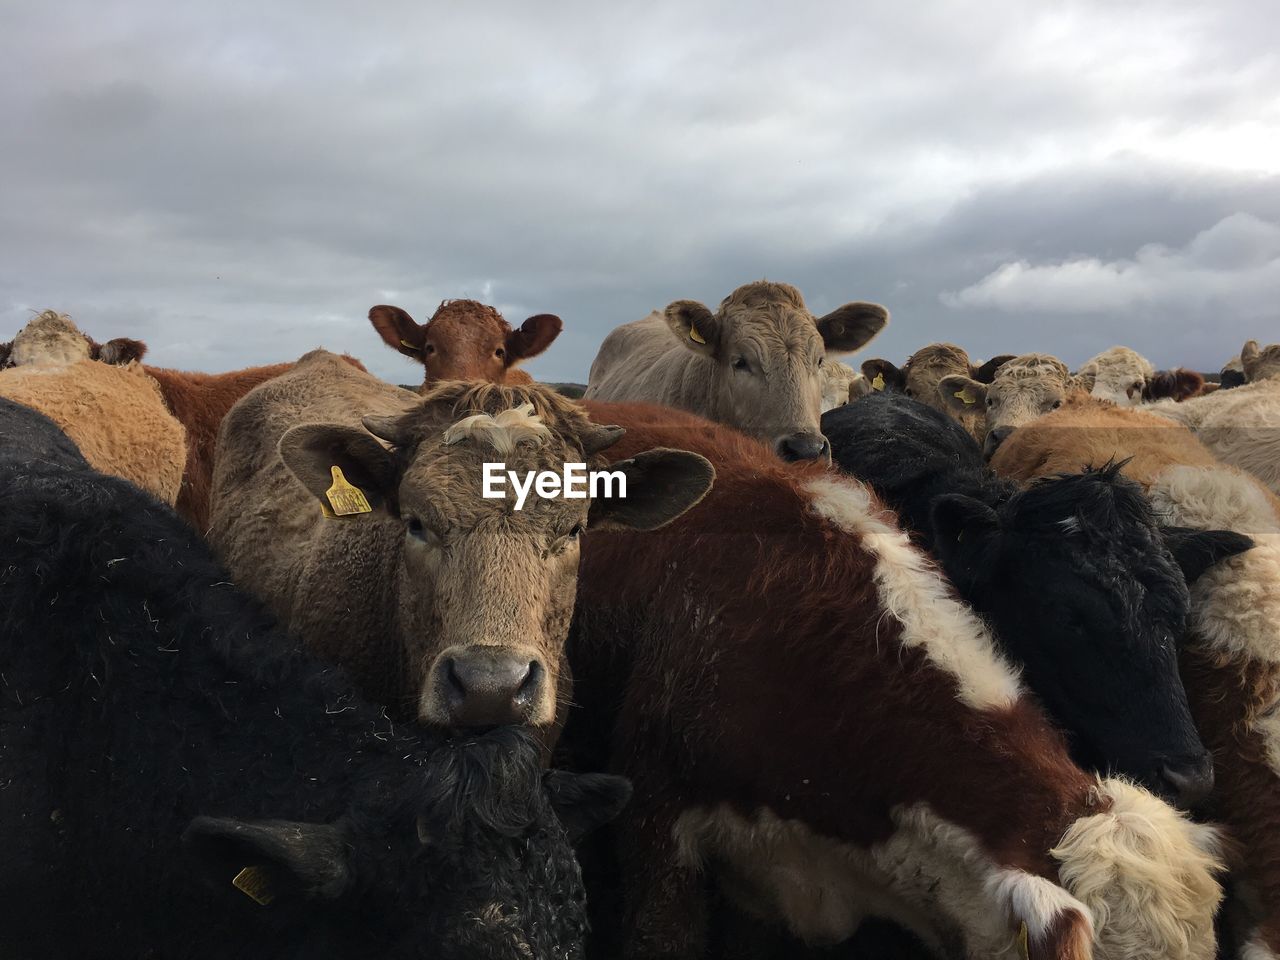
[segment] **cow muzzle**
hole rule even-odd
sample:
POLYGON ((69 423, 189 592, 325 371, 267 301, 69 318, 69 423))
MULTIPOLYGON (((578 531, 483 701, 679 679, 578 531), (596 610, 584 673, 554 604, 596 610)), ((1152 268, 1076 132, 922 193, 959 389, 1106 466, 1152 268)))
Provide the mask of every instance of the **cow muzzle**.
POLYGON ((801 432, 786 436, 777 442, 776 450, 779 456, 788 461, 797 461, 823 459, 829 462, 831 457, 830 445, 825 437, 816 433, 801 432))
POLYGON ((990 460, 1003 441, 1013 432, 1014 428, 1006 426, 992 428, 987 432, 983 447, 983 451, 985 459, 990 460))
POLYGON ((503 725, 541 725, 554 711, 548 702, 551 696, 547 669, 540 657, 530 651, 507 647, 477 647, 453 647, 438 658, 428 679, 420 705, 420 718, 427 722, 460 729, 481 729, 503 725))

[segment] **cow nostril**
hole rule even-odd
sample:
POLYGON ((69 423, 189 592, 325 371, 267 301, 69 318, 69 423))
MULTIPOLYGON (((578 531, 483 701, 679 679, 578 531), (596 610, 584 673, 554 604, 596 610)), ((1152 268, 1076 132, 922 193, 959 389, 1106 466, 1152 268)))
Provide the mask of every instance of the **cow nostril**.
POLYGON ((1160 764, 1157 771, 1158 777, 1165 790, 1176 806, 1185 809, 1193 809, 1205 801, 1212 792, 1215 781, 1212 758, 1206 754, 1191 761, 1179 762, 1168 762, 1160 764))
POLYGON ((467 692, 467 686, 457 671, 457 663, 452 657, 444 662, 444 679, 447 695, 450 701, 459 703, 466 699, 467 692))
POLYGON ((524 678, 517 689, 512 700, 519 706, 525 706, 535 699, 540 690, 542 679, 543 669, 540 663, 536 661, 530 661, 524 678))

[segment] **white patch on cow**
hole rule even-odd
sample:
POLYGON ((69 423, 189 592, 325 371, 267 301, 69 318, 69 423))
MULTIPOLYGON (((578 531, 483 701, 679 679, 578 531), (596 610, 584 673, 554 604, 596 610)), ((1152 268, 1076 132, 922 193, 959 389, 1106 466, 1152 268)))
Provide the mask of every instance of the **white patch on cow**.
POLYGON ((1095 956, 1107 960, 1212 960, 1216 952, 1213 919, 1223 894, 1215 876, 1224 870, 1217 830, 1194 822, 1143 789, 1116 779, 1105 779, 1098 784, 1098 795, 1112 804, 1108 811, 1079 819, 1070 826, 1051 854, 1060 862, 1059 877, 1063 885, 1088 906, 1094 920, 1098 940, 1095 956))
POLYGON ((513 453, 519 444, 539 445, 551 435, 551 429, 535 414, 533 404, 526 402, 516 407, 501 411, 495 415, 481 413, 469 416, 453 424, 444 431, 443 440, 444 445, 452 445, 468 439, 485 443, 498 453, 505 456, 513 453))
POLYGON ((1150 487, 1149 495, 1161 517, 1171 523, 1199 529, 1229 529, 1248 535, 1256 542, 1253 549, 1215 564, 1190 587, 1192 602, 1191 620, 1195 632, 1216 651, 1237 660, 1248 659, 1280 665, 1280 524, 1271 501, 1254 480, 1230 468, 1176 466, 1163 471, 1150 487))
POLYGON ((1260 939, 1252 939, 1242 946, 1239 956, 1239 960, 1280 960, 1277 954, 1260 939))
POLYGON ((946 580, 924 553, 910 544, 907 534, 899 529, 888 512, 875 509, 868 488, 853 480, 823 477, 805 482, 813 512, 861 539, 863 545, 876 559, 874 576, 883 608, 901 624, 901 643, 923 650, 931 662, 957 679, 961 701, 978 709, 1004 709, 1016 702, 1022 693, 1017 671, 998 653, 991 633, 971 609, 956 598, 946 580))
POLYGON ((887 839, 865 849, 816 833, 799 821, 782 820, 764 807, 748 818, 727 805, 686 810, 677 821, 675 835, 683 865, 694 870, 710 865, 723 892, 741 909, 768 920, 783 920, 795 936, 813 945, 834 944, 850 937, 868 916, 888 918, 911 930, 940 954, 1012 959, 1020 956, 1016 935, 1024 921, 1033 938, 1043 935, 1064 911, 1076 911, 1083 923, 1086 942, 1090 931, 1086 907, 1048 880, 993 864, 972 834, 937 817, 924 803, 894 810, 895 832, 887 839))

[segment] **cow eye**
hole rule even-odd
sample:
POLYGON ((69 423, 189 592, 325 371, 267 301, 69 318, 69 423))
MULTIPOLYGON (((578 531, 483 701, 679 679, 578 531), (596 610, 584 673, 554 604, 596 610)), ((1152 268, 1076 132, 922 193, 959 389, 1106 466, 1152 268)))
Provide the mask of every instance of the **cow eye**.
POLYGON ((824 363, 824 356, 819 356, 817 360, 817 366, 821 367, 824 363))
POLYGON ((434 544, 439 542, 438 536, 431 530, 425 526, 421 519, 415 516, 411 516, 405 521, 406 532, 409 537, 420 542, 428 544, 434 544))
POLYGON ((578 523, 569 531, 567 538, 570 542, 575 541, 585 532, 585 525, 582 523, 578 523))
POLYGON ((427 343, 424 348, 424 352, 428 355, 432 355, 437 351, 433 344, 427 343))
POLYGON ((1052 403, 1051 408, 1056 410, 1062 406, 1062 400, 1058 399, 1052 403))
POLYGON ((907 397, 914 397, 914 393, 913 389, 908 387, 909 388, 905 388, 904 392, 907 397))
POLYGON ((498 347, 495 352, 495 356, 500 359, 505 359, 506 355, 505 347, 498 347))
POLYGON ((733 360, 732 365, 733 369, 745 371, 749 369, 749 365, 746 359, 742 357, 738 357, 733 360))
POLYGON ((994 406, 994 401, 992 398, 988 397, 986 401, 986 405, 989 409, 994 406))

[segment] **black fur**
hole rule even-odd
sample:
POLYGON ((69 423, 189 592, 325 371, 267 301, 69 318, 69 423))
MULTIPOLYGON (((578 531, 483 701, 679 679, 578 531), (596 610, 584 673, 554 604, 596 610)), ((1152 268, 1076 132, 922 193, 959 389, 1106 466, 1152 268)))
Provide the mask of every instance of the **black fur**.
MULTIPOLYGON (((874 394, 823 415, 822 426, 837 465, 866 482, 899 513, 900 523, 935 554, 960 595, 987 619, 1009 657, 1022 665, 1027 683, 1070 736, 1076 759, 1084 765, 1129 775, 1161 793, 1170 793, 1160 767, 1208 760, 1191 718, 1177 667, 1177 645, 1185 632, 1189 601, 1186 579, 1139 486, 1120 475, 1118 466, 1038 482, 1024 491, 990 473, 977 444, 953 419, 902 395, 874 394)), ((1249 548, 1248 538, 1217 532, 1178 531, 1177 545, 1195 579, 1209 563, 1249 548)))
POLYGON ((459 741, 389 722, 384 711, 360 700, 338 670, 319 662, 275 628, 260 607, 240 593, 190 529, 169 510, 123 481, 91 471, 50 420, 7 404, 0 412, 0 854, 0 956, 8 958, 547 958, 580 957, 586 924, 581 879, 558 806, 576 834, 615 814, 629 791, 625 780, 542 773, 540 747, 526 732, 511 727, 459 741), (276 898, 261 906, 231 884, 243 867, 258 867, 276 898))

